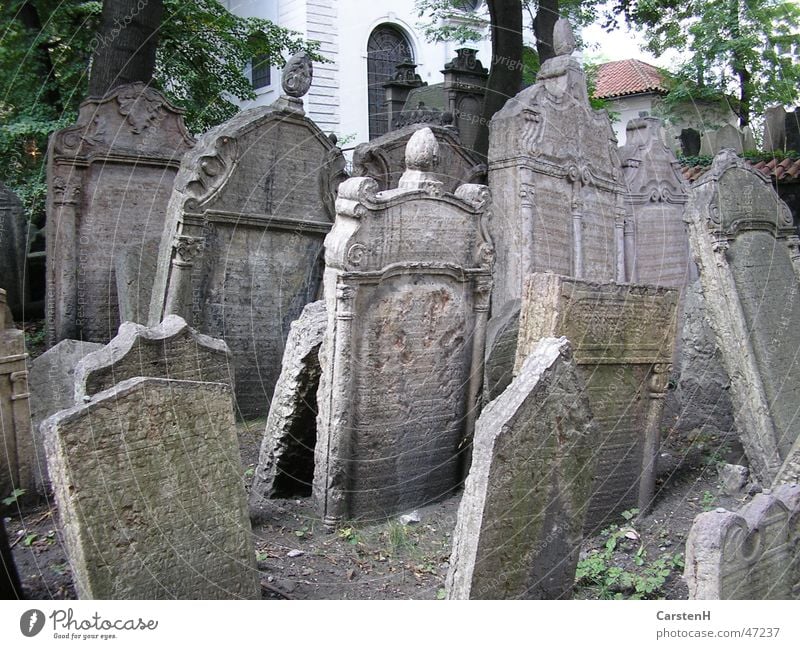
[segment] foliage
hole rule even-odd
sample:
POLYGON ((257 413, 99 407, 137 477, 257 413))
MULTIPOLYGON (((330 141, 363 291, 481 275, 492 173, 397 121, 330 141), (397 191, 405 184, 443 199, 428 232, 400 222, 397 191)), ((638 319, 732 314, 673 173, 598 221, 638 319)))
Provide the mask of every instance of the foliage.
MULTIPOLYGON (((602 548, 593 550, 584 558, 578 562, 576 573, 576 585, 591 592, 600 599, 656 599, 662 596, 667 580, 673 572, 683 570, 683 558, 681 554, 663 554, 654 560, 648 561, 646 550, 640 540, 639 533, 629 524, 621 527, 615 524, 605 529, 601 534, 606 540, 602 548), (625 562, 632 562, 636 568, 627 571, 623 566, 625 562), (638 542, 638 547, 630 557, 628 548, 638 542)), ((629 523, 637 514, 637 509, 623 512, 623 518, 629 523)))
MULTIPOLYGON (((0 33, 0 155, 6 161, 0 178, 20 196, 31 219, 37 226, 42 224, 44 215, 45 181, 44 163, 48 136, 54 131, 75 122, 79 104, 87 93, 89 68, 100 22, 102 3, 97 1, 11 0, 0 9, 3 27, 0 33)), ((273 65, 282 66, 287 53, 304 49, 316 60, 322 60, 317 42, 304 42, 300 35, 261 19, 237 17, 216 0, 164 0, 164 15, 160 29, 155 75, 152 84, 164 92, 170 100, 186 109, 186 120, 189 130, 198 133, 231 117, 238 109, 233 101, 253 99, 255 95, 245 71, 252 57, 268 54, 273 65)))
POLYGON ((688 57, 676 72, 677 83, 674 91, 696 99, 707 93, 737 93, 733 108, 740 117, 740 125, 747 125, 752 114, 761 114, 767 106, 774 104, 793 104, 800 98, 800 5, 792 0, 687 0, 683 2, 672 0, 617 0, 606 20, 609 26, 615 26, 618 14, 624 16, 629 25, 643 28, 648 50, 659 56, 670 47, 687 53, 688 57))
POLYGON ((16 503, 20 497, 26 493, 26 489, 16 488, 12 492, 7 498, 2 499, 2 504, 6 506, 10 506, 16 503))

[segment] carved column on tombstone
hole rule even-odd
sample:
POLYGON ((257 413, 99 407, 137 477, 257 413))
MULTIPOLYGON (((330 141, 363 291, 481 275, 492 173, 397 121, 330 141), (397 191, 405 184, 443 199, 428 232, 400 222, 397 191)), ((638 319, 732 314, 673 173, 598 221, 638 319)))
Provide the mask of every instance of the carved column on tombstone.
POLYGON ((78 266, 78 248, 77 219, 81 190, 78 179, 72 177, 56 176, 52 182, 53 212, 57 226, 53 230, 57 235, 47 239, 48 276, 47 315, 47 343, 49 347, 66 338, 78 338, 80 298, 78 294, 77 274, 78 266), (59 268, 55 268, 56 258, 59 258, 59 268))
MULTIPOLYGON (((473 285, 475 321, 475 326, 473 336, 472 359, 468 397, 466 419, 465 442, 471 444, 477 418, 483 379, 483 363, 485 351, 486 328, 488 320, 492 287, 491 275, 476 278, 473 285)), ((465 477, 468 470, 469 463, 466 466, 465 477)))
POLYGON ((576 183, 573 187, 572 214, 573 236, 573 276, 577 278, 583 277, 583 203, 580 197, 580 184, 576 183))
POLYGON ((786 240, 790 251, 790 256, 793 267, 799 283, 800 281, 800 237, 793 235, 789 235, 786 240))
POLYGON ((192 279, 192 272, 195 260, 204 248, 204 238, 184 235, 177 235, 173 241, 173 252, 171 264, 171 276, 165 301, 164 316, 175 314, 180 316, 188 322, 192 321, 189 304, 189 299, 191 295, 192 279))
POLYGON ((354 303, 357 291, 355 286, 339 283, 336 289, 336 338, 333 345, 332 372, 331 400, 328 405, 331 421, 340 421, 341 425, 334 427, 335 434, 329 436, 326 461, 328 466, 323 525, 329 530, 335 529, 346 514, 350 455, 350 437, 349 414, 351 409, 349 389, 351 373, 350 363, 354 312, 354 303))
POLYGON ((638 279, 636 259, 636 251, 637 247, 635 222, 633 218, 625 218, 623 228, 624 235, 625 267, 625 272, 626 282, 631 283, 637 283, 638 279))
POLYGON ((625 210, 622 208, 617 208, 615 215, 615 243, 616 253, 615 266, 616 270, 615 277, 616 282, 623 283, 630 280, 626 274, 626 260, 625 249, 626 245, 625 234, 625 210))
POLYGON ((649 404, 646 415, 643 442, 642 470, 640 476, 638 504, 641 516, 649 510, 654 496, 658 453, 660 444, 660 425, 668 389, 671 365, 658 363, 652 366, 647 382, 649 404))
POLYGON ((519 191, 522 226, 523 230, 522 235, 523 239, 521 250, 521 277, 525 277, 533 271, 534 236, 536 224, 535 203, 535 187, 530 179, 531 171, 524 168, 519 170, 522 180, 519 191))

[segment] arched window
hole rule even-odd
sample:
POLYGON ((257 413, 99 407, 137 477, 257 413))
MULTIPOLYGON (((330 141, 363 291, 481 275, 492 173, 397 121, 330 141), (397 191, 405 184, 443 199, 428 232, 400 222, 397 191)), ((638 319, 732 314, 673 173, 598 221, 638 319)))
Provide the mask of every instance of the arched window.
POLYGON ((369 38, 367 50, 368 85, 369 133, 370 139, 383 135, 389 130, 384 84, 395 74, 397 65, 407 59, 413 59, 413 53, 409 40, 399 29, 390 25, 380 25, 372 33, 369 38))

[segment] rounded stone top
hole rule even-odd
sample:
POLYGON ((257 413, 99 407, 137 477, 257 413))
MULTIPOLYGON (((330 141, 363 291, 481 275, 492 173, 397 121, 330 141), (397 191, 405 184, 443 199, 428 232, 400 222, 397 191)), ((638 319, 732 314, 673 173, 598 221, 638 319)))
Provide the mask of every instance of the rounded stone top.
POLYGON ((425 171, 432 171, 438 165, 439 159, 439 146, 435 136, 430 128, 426 127, 415 132, 409 140, 405 152, 406 170, 425 171))
POLYGON ((282 75, 282 87, 285 94, 291 97, 300 98, 304 96, 310 89, 313 77, 313 68, 311 59, 307 53, 303 52, 294 55, 289 59, 284 67, 282 75))
POLYGON ((553 34, 553 41, 554 51, 557 56, 566 55, 571 55, 576 48, 576 44, 573 32, 570 24, 568 20, 564 18, 559 18, 554 27, 553 34))

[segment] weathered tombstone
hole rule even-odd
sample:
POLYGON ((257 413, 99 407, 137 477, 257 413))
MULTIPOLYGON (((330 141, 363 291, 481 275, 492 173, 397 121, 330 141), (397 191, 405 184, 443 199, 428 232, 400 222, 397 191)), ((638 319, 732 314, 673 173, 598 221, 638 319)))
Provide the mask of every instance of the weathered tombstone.
POLYGON ((581 378, 585 381, 589 402, 599 431, 595 443, 598 459, 586 523, 589 530, 596 529, 614 515, 631 508, 649 509, 653 498, 656 463, 660 439, 660 421, 666 394, 675 336, 678 293, 676 289, 634 285, 596 284, 550 274, 537 273, 529 277, 522 303, 515 369, 517 373, 537 341, 542 337, 565 336, 570 340, 581 378))
POLYGON ((571 54, 573 41, 567 20, 562 21, 558 37, 554 36, 555 46, 562 53, 544 62, 537 78, 537 83, 521 92, 494 115, 490 124, 489 181, 494 197, 491 231, 497 251, 493 300, 495 309, 502 308, 506 301, 521 298, 525 278, 529 273, 546 271, 599 281, 625 281, 624 214, 623 198, 625 191, 615 136, 606 112, 591 110, 582 66, 571 54))
POLYGON ((245 497, 230 387, 222 384, 139 377, 126 380, 88 402, 58 413, 41 424, 46 437, 49 471, 53 481, 65 546, 72 570, 80 599, 208 599, 257 598, 259 594, 255 557, 245 497))
POLYGON ((267 498, 311 495, 314 467, 314 450, 316 442, 317 391, 320 377, 319 351, 328 321, 324 300, 306 305, 299 319, 292 323, 283 358, 281 374, 277 382, 260 451, 259 459, 250 491, 250 512, 258 512, 267 498))
MULTIPOLYGON (((161 239, 167 205, 180 158, 194 144, 184 125, 181 109, 174 107, 159 93, 141 83, 118 86, 101 98, 89 98, 81 104, 77 124, 52 134, 48 151, 48 195, 46 233, 47 259, 47 284, 46 315, 49 347, 66 338, 105 343, 115 334, 120 322, 115 271, 117 257, 146 249, 149 242, 161 239)), ((149 303, 148 287, 139 286, 140 302, 149 303)), ((157 260, 141 255, 141 267, 154 266, 157 260)))
POLYGON ((519 328, 520 306, 520 300, 513 300, 508 302, 500 312, 488 321, 485 348, 483 399, 484 404, 488 403, 498 397, 508 387, 512 380, 517 346, 517 340, 519 328))
POLYGON ((455 126, 466 149, 474 152, 481 122, 483 104, 489 72, 477 57, 477 50, 464 47, 456 49, 456 55, 450 62, 446 63, 442 72, 444 80, 443 91, 447 111, 453 115, 455 126))
POLYGON ((688 283, 692 270, 689 255, 688 235, 683 218, 688 189, 682 177, 680 164, 672 152, 661 140, 661 120, 651 117, 629 120, 627 127, 627 141, 619 152, 628 192, 625 197, 626 216, 625 243, 626 276, 629 282, 682 288, 688 283))
POLYGON ((792 151, 800 153, 800 106, 793 111, 785 113, 784 124, 785 151, 792 151))
POLYGON ((118 335, 102 348, 92 352, 79 361, 75 370, 74 390, 76 403, 82 402, 85 398, 110 389, 119 382, 136 377, 151 377, 204 382, 222 383, 230 386, 234 384, 233 370, 230 366, 230 352, 225 342, 196 332, 179 316, 171 315, 156 326, 150 328, 133 323, 124 323, 120 326, 118 335))
POLYGON ((376 180, 380 191, 397 188, 400 178, 405 170, 405 150, 409 140, 421 128, 430 128, 439 143, 440 162, 436 172, 437 180, 443 183, 443 191, 452 193, 462 184, 481 182, 485 179, 486 167, 462 145, 457 133, 451 128, 427 124, 413 124, 396 130, 357 146, 353 155, 353 176, 369 176, 376 180))
POLYGON ((121 322, 147 323, 152 289, 155 279, 156 265, 152 261, 158 257, 159 241, 154 239, 146 242, 141 246, 122 252, 114 258, 114 267, 120 318, 121 322))
POLYGON ((768 179, 728 149, 717 155, 708 172, 693 184, 687 209, 691 246, 699 268, 709 323, 714 330, 731 383, 737 428, 752 468, 763 485, 772 483, 798 437, 797 404, 800 399, 800 366, 794 334, 800 327, 800 245, 788 207, 778 198, 768 179))
POLYGON ((46 493, 49 480, 47 475, 43 441, 39 427, 42 421, 59 411, 75 406, 75 370, 79 361, 88 354, 102 348, 102 344, 67 339, 60 342, 33 360, 31 364, 29 378, 31 419, 36 457, 36 482, 40 493, 46 493))
POLYGON ((764 117, 763 148, 766 151, 785 151, 785 124, 786 112, 783 106, 774 106, 766 109, 764 117))
POLYGON ((736 599, 763 600, 770 599, 800 599, 800 497, 800 485, 782 485, 774 491, 760 494, 736 513, 720 508, 714 511, 701 513, 696 517, 686 541, 685 576, 689 589, 689 599, 736 599))
POLYGON ((700 131, 690 128, 681 129, 680 135, 679 135, 681 151, 684 156, 696 156, 700 153, 701 139, 700 131))
POLYGON ((15 328, 10 311, 6 303, 6 291, 0 288, 0 441, 0 493, 6 498, 14 489, 23 489, 30 494, 36 493, 36 455, 31 426, 29 401, 27 359, 24 332, 15 328))
POLYGON ((414 133, 406 149, 407 169, 397 189, 377 193, 377 183, 371 178, 353 178, 340 185, 335 226, 326 239, 324 291, 328 323, 320 357, 322 373, 318 395, 319 410, 313 494, 327 526, 334 526, 345 517, 385 516, 432 502, 453 490, 460 483, 462 455, 471 437, 482 378, 485 330, 491 287, 492 246, 485 234, 485 214, 490 195, 485 185, 461 185, 454 194, 443 194, 435 172, 439 146, 430 128, 414 133))
POLYGON ((6 299, 8 306, 16 317, 21 319, 25 293, 24 289, 27 231, 27 220, 23 206, 19 198, 0 181, 0 276, 6 291, 6 299))
POLYGON ((574 585, 575 573, 594 470, 596 429, 567 339, 544 338, 535 345, 508 389, 484 409, 476 424, 471 466, 459 509, 446 585, 448 599, 570 599, 574 585))
POLYGON ((312 79, 294 59, 287 64, 286 95, 270 106, 246 110, 202 136, 193 151, 184 158, 168 208, 167 222, 162 239, 150 313, 151 326, 169 314, 178 314, 199 331, 225 340, 231 348, 236 374, 236 395, 239 411, 246 417, 266 415, 279 373, 284 344, 290 326, 306 304, 316 299, 320 283, 323 238, 332 226, 333 215, 326 210, 328 170, 324 163, 336 146, 305 114, 301 97, 308 89, 312 79))

